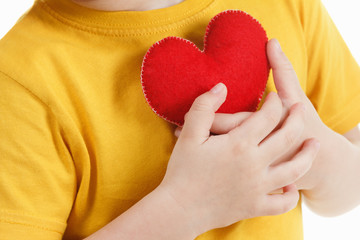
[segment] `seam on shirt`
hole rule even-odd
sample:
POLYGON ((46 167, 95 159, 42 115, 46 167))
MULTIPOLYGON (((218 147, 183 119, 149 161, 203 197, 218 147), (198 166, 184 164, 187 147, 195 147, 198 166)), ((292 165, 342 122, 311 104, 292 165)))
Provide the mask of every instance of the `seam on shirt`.
POLYGON ((53 112, 51 107, 38 96, 31 90, 15 79, 1 70, 0 69, 0 73, 6 77, 10 79, 18 84, 26 90, 34 97, 39 101, 47 108, 48 108, 51 113, 56 120, 59 125, 61 128, 62 131, 63 129, 60 124, 56 117, 56 114, 53 112))
MULTIPOLYGON (((50 105, 45 102, 30 89, 12 77, 6 73, 1 70, 0 69, 0 74, 4 75, 4 76, 18 84, 24 89, 27 91, 35 98, 44 106, 48 109, 49 113, 53 116, 55 120, 58 124, 59 128, 60 131, 65 132, 66 132, 62 124, 61 124, 56 116, 57 116, 54 112, 50 105)), ((75 162, 72 154, 68 147, 67 143, 65 142, 64 142, 69 152, 69 154, 71 157, 72 161, 75 167, 75 162)))
POLYGON ((169 27, 163 30, 163 27, 159 27, 147 28, 137 29, 137 31, 148 30, 148 31, 140 33, 136 33, 136 30, 111 28, 107 29, 99 27, 95 27, 83 25, 82 24, 64 17, 60 15, 56 12, 49 6, 46 3, 40 2, 40 7, 42 7, 44 11, 60 22, 64 24, 79 30, 93 34, 97 35, 106 36, 122 37, 137 36, 144 36, 156 34, 171 31, 182 28, 188 24, 197 20, 206 14, 215 5, 215 1, 211 2, 206 8, 199 12, 187 18, 181 20, 180 22, 185 22, 173 27, 169 27), (128 33, 132 31, 134 31, 134 33, 128 33))
MULTIPOLYGON (((24 216, 37 218, 41 218, 40 216, 32 213, 27 212, 23 212, 10 210, 4 209, 0 209, 0 214, 2 213, 12 215, 20 215, 24 216)), ((64 223, 54 218, 46 218, 50 221, 55 222, 59 224, 64 224, 64 223)))
POLYGON ((0 213, 0 222, 11 224, 16 224, 25 226, 39 229, 48 231, 55 232, 61 235, 63 234, 63 231, 59 230, 59 228, 61 228, 65 230, 66 226, 66 223, 58 222, 60 221, 47 220, 43 219, 40 217, 33 216, 29 214, 26 214, 12 213, 8 211, 4 210, 0 210, 3 213, 0 213), (49 224, 54 226, 52 227, 41 225, 45 223, 49 224), (33 224, 34 221, 38 223, 39 224, 33 224), (19 216, 19 219, 15 218, 19 216), (29 219, 23 219, 25 218, 23 217, 27 218, 29 219))
MULTIPOLYGON (((48 220, 44 220, 39 216, 35 214, 22 212, 17 212, 9 210, 0 209, 0 222, 12 224, 17 224, 25 226, 32 227, 40 229, 54 232, 58 233, 62 235, 63 233, 61 231, 47 227, 39 225, 32 224, 28 221, 22 221, 12 218, 15 216, 20 216, 29 218, 33 218, 39 222, 43 221, 57 226, 53 228, 60 229, 59 225, 63 225, 65 230, 67 224, 56 219, 48 218, 48 220)), ((19 85, 28 92, 43 105, 54 118, 58 125, 60 130, 64 132, 63 126, 61 125, 51 107, 32 91, 18 81, 1 70, 0 69, 0 74, 19 85)), ((70 151, 70 155, 74 164, 75 164, 71 153, 70 151)))
POLYGON ((49 108, 50 112, 55 116, 56 116, 53 112, 48 104, 47 104, 39 97, 32 91, 28 88, 22 84, 12 77, 1 70, 0 69, 0 73, 6 77, 12 80, 21 86, 29 92, 33 96, 38 100, 45 106, 47 107, 45 108, 49 108))
POLYGON ((55 232, 61 235, 64 233, 62 232, 60 232, 46 227, 35 225, 28 224, 14 221, 9 220, 0 218, 0 222, 11 224, 15 224, 24 226, 28 227, 35 228, 48 231, 55 232))

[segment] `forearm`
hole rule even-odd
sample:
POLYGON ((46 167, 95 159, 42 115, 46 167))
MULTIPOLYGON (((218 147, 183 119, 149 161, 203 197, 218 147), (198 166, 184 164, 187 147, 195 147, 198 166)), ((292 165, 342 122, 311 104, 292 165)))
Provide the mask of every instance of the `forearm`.
POLYGON ((313 172, 317 175, 312 177, 314 180, 315 184, 311 189, 303 190, 303 194, 305 202, 314 212, 324 216, 334 216, 339 215, 348 211, 360 204, 360 147, 353 144, 344 137, 329 130, 323 136, 321 142, 321 149, 313 166, 317 170, 313 172))
POLYGON ((194 226, 191 222, 191 217, 186 215, 186 212, 164 191, 156 189, 154 191, 145 197, 131 208, 115 219, 110 223, 86 239, 87 240, 108 239, 106 240, 124 239, 141 240, 146 239, 150 240, 154 239, 159 240, 163 239, 186 240, 194 239, 197 235, 194 230, 194 226))

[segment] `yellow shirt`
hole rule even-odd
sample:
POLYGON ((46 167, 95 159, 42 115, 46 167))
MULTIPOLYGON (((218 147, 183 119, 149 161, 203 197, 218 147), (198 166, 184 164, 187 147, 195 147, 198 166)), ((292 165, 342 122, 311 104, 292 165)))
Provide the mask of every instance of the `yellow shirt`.
MULTIPOLYGON (((39 240, 80 239, 91 234, 125 211, 155 188, 162 180, 175 140, 173 134, 174 126, 157 117, 146 103, 140 85, 140 68, 145 51, 155 42, 170 35, 187 38, 202 48, 203 35, 210 19, 222 10, 237 9, 246 11, 261 22, 270 38, 277 37, 294 66, 302 86, 326 124, 336 131, 343 133, 354 127, 360 119, 360 70, 319 0, 188 0, 168 8, 142 12, 104 12, 87 9, 76 5, 67 0, 37 0, 33 7, 0 42, 0 239, 34 239, 39 240)), ((300 202, 298 207, 284 215, 244 220, 227 228, 214 230, 199 236, 199 240, 263 239, 292 240, 302 240, 302 224, 300 202)), ((275 90, 271 77, 266 91, 275 90)))

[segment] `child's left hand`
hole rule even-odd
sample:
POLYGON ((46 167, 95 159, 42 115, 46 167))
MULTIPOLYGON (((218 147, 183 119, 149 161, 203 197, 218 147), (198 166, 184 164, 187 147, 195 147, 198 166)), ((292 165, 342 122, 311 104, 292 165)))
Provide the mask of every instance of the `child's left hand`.
MULTIPOLYGON (((301 88, 295 72, 290 62, 281 50, 277 40, 273 39, 268 42, 267 49, 268 58, 273 71, 274 82, 280 98, 283 104, 283 109, 286 109, 284 114, 288 114, 288 109, 295 103, 302 102, 306 108, 304 130, 303 135, 290 151, 288 156, 284 156, 280 161, 287 161, 298 145, 305 139, 314 137, 320 141, 321 146, 316 158, 310 170, 301 179, 296 182, 298 189, 302 190, 305 201, 308 207, 318 214, 325 216, 337 216, 352 209, 360 204, 360 192, 355 189, 359 189, 360 181, 359 173, 360 169, 360 148, 341 135, 327 127, 321 120, 316 110, 301 88)), ((290 138, 289 141, 294 141, 290 138)))
MULTIPOLYGON (((278 160, 278 163, 289 160, 301 146, 302 142, 306 139, 314 137, 321 140, 332 131, 322 122, 310 100, 307 97, 301 88, 295 72, 290 62, 281 49, 280 45, 276 39, 273 39, 268 42, 267 49, 268 58, 273 71, 273 75, 278 94, 282 101, 285 110, 283 113, 283 120, 287 115, 290 107, 296 103, 301 102, 305 105, 306 109, 305 128, 303 137, 297 141, 284 157, 278 160)), ((215 134, 223 134, 228 132, 237 126, 252 113, 250 112, 240 112, 233 114, 225 114, 217 113, 212 127, 211 132, 215 134)), ((322 177, 317 171, 320 166, 314 162, 312 169, 301 179, 296 184, 299 190, 312 189, 322 177)), ((178 136, 182 128, 177 128, 174 135, 178 136)), ((325 156, 328 154, 320 154, 320 151, 318 155, 325 156)), ((288 141, 296 141, 293 139, 289 138, 288 141)), ((317 157, 317 162, 319 162, 319 157, 317 157)))

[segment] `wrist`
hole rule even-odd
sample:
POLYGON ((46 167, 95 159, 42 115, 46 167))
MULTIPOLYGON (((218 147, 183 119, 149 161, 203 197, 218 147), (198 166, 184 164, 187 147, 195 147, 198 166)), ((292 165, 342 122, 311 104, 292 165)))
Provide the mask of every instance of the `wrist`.
POLYGON ((194 219, 195 216, 180 204, 176 198, 174 198, 166 188, 161 185, 156 188, 156 189, 141 200, 140 204, 143 204, 142 213, 142 217, 144 220, 146 225, 149 226, 153 238, 145 238, 148 239, 160 239, 187 240, 194 239, 201 234, 201 230, 196 226, 194 219))
POLYGON ((330 162, 335 159, 333 150, 336 149, 336 145, 342 140, 342 136, 335 132, 320 121, 320 124, 315 126, 310 132, 311 132, 308 137, 314 137, 319 140, 320 144, 320 148, 318 153, 314 161, 310 171, 304 176, 304 179, 309 179, 306 183, 306 187, 301 190, 309 192, 316 191, 324 184, 328 182, 327 178, 329 173, 333 170, 331 166, 334 162, 330 162))
MULTIPOLYGON (((197 210, 196 205, 191 199, 186 197, 186 194, 180 193, 173 188, 162 184, 153 191, 154 197, 155 198, 163 199, 160 201, 166 202, 167 213, 172 214, 177 224, 181 225, 181 229, 178 229, 185 235, 189 237, 185 238, 178 238, 181 239, 193 239, 206 231, 211 230, 206 225, 205 219, 201 218, 202 214, 197 210)), ((176 239, 172 237, 171 239, 176 239)))
POLYGON ((151 240, 166 240, 170 239, 175 240, 192 240, 202 233, 195 228, 190 215, 185 212, 168 193, 164 188, 158 187, 125 212, 97 232, 87 238, 88 240, 105 239, 111 240, 120 239, 125 239, 140 240, 144 239, 151 240))

